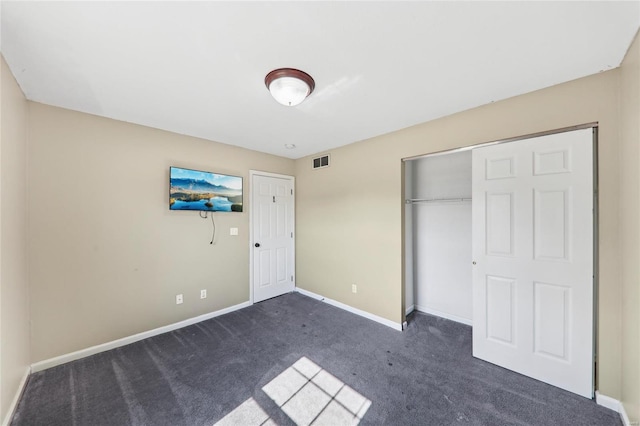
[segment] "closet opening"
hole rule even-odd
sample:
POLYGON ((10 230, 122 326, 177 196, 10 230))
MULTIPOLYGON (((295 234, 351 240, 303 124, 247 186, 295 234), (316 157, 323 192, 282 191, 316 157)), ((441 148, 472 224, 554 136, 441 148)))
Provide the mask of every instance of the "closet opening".
POLYGON ((435 315, 469 325, 472 324, 472 226, 472 164, 471 149, 441 153, 405 161, 405 247, 406 269, 405 307, 407 315, 415 310, 435 315))

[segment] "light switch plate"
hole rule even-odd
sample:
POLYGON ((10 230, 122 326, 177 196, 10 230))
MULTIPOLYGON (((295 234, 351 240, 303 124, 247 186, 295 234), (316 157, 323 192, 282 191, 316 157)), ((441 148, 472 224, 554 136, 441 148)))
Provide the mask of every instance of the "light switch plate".
POLYGON ((238 234, 238 228, 234 227, 230 228, 230 235, 235 236, 239 235, 238 234))

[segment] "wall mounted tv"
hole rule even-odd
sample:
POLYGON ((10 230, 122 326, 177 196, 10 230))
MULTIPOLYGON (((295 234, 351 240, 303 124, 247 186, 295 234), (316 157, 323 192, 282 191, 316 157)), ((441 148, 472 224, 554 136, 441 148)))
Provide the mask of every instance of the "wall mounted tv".
POLYGON ((242 212, 243 206, 243 182, 242 177, 226 175, 174 167, 170 167, 170 210, 186 210, 220 212, 242 212))

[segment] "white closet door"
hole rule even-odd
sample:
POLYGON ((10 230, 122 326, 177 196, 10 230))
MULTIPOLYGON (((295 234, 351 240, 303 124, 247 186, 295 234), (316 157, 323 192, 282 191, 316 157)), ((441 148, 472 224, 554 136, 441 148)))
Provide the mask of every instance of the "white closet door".
POLYGON ((589 398, 593 397, 593 188, 592 129, 585 129, 485 147, 473 150, 473 285, 473 355, 482 359, 589 398))

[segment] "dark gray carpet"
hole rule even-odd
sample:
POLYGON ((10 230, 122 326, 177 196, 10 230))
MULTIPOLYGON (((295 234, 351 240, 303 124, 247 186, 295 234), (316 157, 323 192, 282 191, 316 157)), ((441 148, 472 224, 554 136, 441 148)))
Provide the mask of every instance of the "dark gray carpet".
POLYGON ((471 357, 471 327, 420 313, 410 316, 408 330, 400 332, 293 292, 244 309, 191 326, 31 375, 11 425, 212 425, 248 399, 252 397, 277 425, 292 425, 292 421, 261 389, 302 357, 306 357, 372 402, 360 424, 369 425, 621 425, 618 414, 583 398, 471 357))

